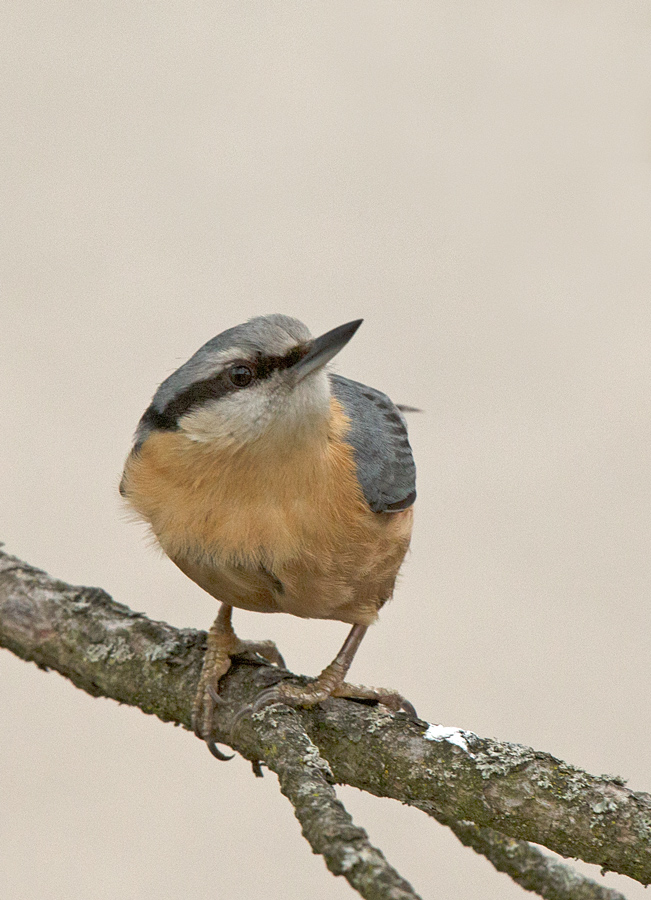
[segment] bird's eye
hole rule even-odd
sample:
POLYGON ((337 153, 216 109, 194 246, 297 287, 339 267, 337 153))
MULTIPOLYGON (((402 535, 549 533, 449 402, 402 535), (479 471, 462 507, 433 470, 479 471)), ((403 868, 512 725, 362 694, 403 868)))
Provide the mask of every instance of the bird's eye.
POLYGON ((237 387, 245 387, 253 380, 253 373, 251 368, 245 365, 235 365, 229 371, 229 377, 232 383, 237 387))

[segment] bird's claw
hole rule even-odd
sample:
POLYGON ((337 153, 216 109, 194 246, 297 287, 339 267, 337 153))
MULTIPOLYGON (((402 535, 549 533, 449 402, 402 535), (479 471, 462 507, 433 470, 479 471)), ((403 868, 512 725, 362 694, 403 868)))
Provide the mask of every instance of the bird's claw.
POLYGON ((273 641, 269 640, 262 640, 254 642, 246 642, 251 645, 256 655, 264 661, 280 668, 285 668, 285 662, 282 655, 273 641))
POLYGON ((209 643, 192 712, 192 727, 196 735, 207 744, 209 750, 214 757, 223 761, 232 759, 234 755, 227 755, 218 749, 213 739, 214 719, 215 710, 224 703, 219 694, 219 680, 229 669, 232 657, 240 656, 256 665, 267 665, 272 664, 284 666, 284 660, 273 641, 242 641, 228 631, 224 633, 211 631, 208 638, 209 643))
POLYGON ((281 668, 285 668, 285 663, 282 656, 274 642, 269 640, 251 641, 239 640, 235 648, 230 654, 231 658, 237 657, 250 664, 257 665, 273 665, 281 668))
POLYGON ((308 705, 300 703, 301 697, 293 697, 291 692, 286 689, 293 687, 285 682, 280 682, 261 691, 256 698, 250 705, 251 711, 251 715, 261 712, 266 707, 279 704, 295 707, 303 705, 308 705))
POLYGON ((214 704, 215 708, 219 705, 223 705, 225 703, 212 684, 208 684, 206 688, 207 693, 214 704))
POLYGON ((381 704, 393 713, 404 712, 414 719, 418 719, 417 713, 413 705, 398 692, 383 688, 377 688, 351 684, 344 682, 335 688, 331 696, 352 700, 358 702, 376 705, 381 704))
POLYGON ((215 742, 211 739, 205 741, 207 747, 210 753, 217 759, 221 761, 229 761, 234 758, 235 754, 230 754, 230 755, 222 753, 218 748, 215 742))
POLYGON ((195 701, 192 718, 192 726, 197 737, 205 742, 211 754, 220 761, 228 761, 234 758, 234 754, 228 755, 219 750, 212 736, 212 726, 215 709, 224 702, 213 685, 208 681, 202 688, 200 694, 195 701))
POLYGON ((402 698, 402 703, 399 711, 405 712, 409 715, 414 719, 419 719, 418 715, 412 703, 405 698, 402 698))

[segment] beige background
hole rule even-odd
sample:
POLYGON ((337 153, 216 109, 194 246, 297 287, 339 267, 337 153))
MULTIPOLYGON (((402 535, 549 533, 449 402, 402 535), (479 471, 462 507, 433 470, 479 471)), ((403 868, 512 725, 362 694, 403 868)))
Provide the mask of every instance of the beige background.
MULTIPOLYGON (((147 547, 141 528, 125 521, 116 490, 134 426, 158 383, 210 336, 255 314, 276 311, 298 316, 316 333, 363 315, 366 323, 337 361, 336 369, 426 411, 409 419, 420 476, 414 545, 394 600, 361 648, 352 678, 402 689, 428 720, 535 746, 595 772, 621 773, 635 789, 651 789, 649 612, 651 313, 651 13, 635 0, 439 2, 49 2, 9 0, 2 5, 2 86, 1 535, 9 550, 70 582, 104 586, 118 600, 178 625, 209 626, 215 602, 147 547)), ((86 898, 349 898, 353 892, 311 855, 272 775, 257 781, 241 759, 219 766, 193 737, 127 708, 85 696, 55 674, 47 675, 3 652, 0 661, 0 895, 14 900, 86 898)), ((524 894, 436 824, 414 811, 346 789, 340 793, 359 822, 425 897, 516 898, 524 894)), ((345 626, 239 613, 235 620, 241 635, 275 637, 296 671, 315 674, 334 655, 345 626)), ((634 899, 647 895, 627 878, 607 878, 634 899)))

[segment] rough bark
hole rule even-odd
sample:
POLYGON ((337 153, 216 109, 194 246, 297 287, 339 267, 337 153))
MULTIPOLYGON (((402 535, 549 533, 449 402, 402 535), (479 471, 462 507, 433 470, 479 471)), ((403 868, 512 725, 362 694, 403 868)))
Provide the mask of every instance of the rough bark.
POLYGON ((526 890, 537 893, 547 900, 626 900, 621 893, 603 886, 581 875, 568 866, 546 855, 526 842, 508 837, 489 828, 481 828, 470 822, 448 822, 449 826, 463 844, 472 848, 490 861, 498 871, 508 874, 513 880, 526 890))
MULTIPOLYGON (((593 882, 577 875, 569 893, 543 893, 531 872, 540 868, 539 852, 524 842, 533 841, 568 857, 577 857, 648 884, 651 880, 651 796, 630 791, 619 778, 592 776, 545 753, 451 729, 437 728, 402 714, 390 715, 379 708, 343 700, 331 700, 316 709, 288 714, 332 772, 333 780, 416 806, 447 825, 484 855, 500 844, 524 887, 550 897, 617 897, 593 882), (504 843, 504 836, 517 842, 517 848, 504 843)), ((101 589, 69 586, 0 551, 0 645, 42 667, 53 668, 92 695, 109 697, 189 728, 191 707, 205 648, 205 633, 153 621, 114 601, 101 589)), ((288 762, 272 752, 269 736, 287 720, 288 711, 278 706, 242 720, 233 735, 230 727, 238 711, 274 680, 293 675, 243 660, 224 677, 221 703, 216 719, 218 738, 249 759, 265 761, 289 786, 288 762)))
POLYGON ((362 897, 372 900, 421 900, 411 886, 389 865, 381 852, 370 844, 366 832, 353 824, 351 817, 337 799, 332 785, 333 774, 329 766, 305 732, 296 713, 288 708, 273 710, 268 708, 256 716, 256 734, 265 764, 278 775, 281 790, 293 805, 304 835, 315 853, 322 854, 329 869, 336 875, 343 875, 362 897))

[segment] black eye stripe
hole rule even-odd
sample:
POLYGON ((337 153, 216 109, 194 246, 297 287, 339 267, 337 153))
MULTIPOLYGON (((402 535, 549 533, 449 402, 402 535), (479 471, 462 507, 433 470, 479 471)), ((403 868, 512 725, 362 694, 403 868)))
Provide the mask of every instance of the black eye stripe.
POLYGON ((306 355, 309 350, 309 346, 304 345, 300 345, 291 349, 287 354, 280 356, 259 356, 255 361, 256 375, 259 378, 265 378, 270 376, 275 371, 282 370, 290 367, 295 364, 306 355))
POLYGON ((147 418, 149 423, 162 430, 175 430, 178 426, 178 420, 192 409, 200 406, 209 401, 218 399, 238 389, 223 372, 221 375, 195 382, 166 405, 162 413, 151 407, 147 411, 143 419, 147 418))
POLYGON ((232 392, 244 390, 249 386, 254 385, 256 381, 268 378, 276 371, 283 370, 295 364, 309 352, 309 345, 298 345, 282 356, 260 355, 253 360, 234 360, 226 370, 215 376, 193 383, 166 405, 162 412, 150 405, 141 419, 141 424, 160 430, 172 431, 178 429, 178 420, 192 409, 196 408, 211 400, 217 400, 232 392), (232 381, 229 373, 238 368, 249 368, 254 376, 247 385, 237 385, 232 381))

